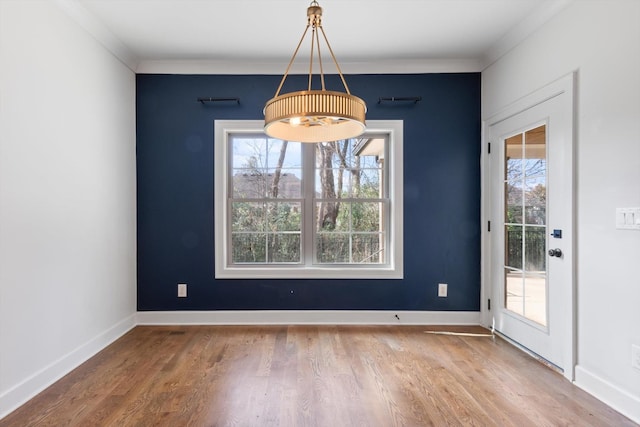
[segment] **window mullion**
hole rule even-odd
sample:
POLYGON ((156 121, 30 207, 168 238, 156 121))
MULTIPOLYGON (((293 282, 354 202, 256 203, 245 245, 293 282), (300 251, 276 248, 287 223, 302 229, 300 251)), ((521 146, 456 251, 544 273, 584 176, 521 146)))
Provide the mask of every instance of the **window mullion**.
POLYGON ((302 244, 302 264, 306 266, 310 266, 314 264, 314 254, 315 256, 314 246, 316 237, 314 228, 315 208, 315 156, 316 144, 304 144, 302 146, 303 206, 301 238, 302 244))

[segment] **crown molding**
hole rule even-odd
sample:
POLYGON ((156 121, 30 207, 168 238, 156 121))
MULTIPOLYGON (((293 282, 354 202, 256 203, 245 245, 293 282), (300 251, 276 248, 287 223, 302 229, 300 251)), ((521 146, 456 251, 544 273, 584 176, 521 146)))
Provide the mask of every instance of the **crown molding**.
POLYGON ((57 6, 107 50, 132 71, 135 72, 138 65, 138 59, 134 53, 106 26, 85 8, 81 4, 78 0, 54 0, 54 4, 57 6))
MULTIPOLYGON (((144 60, 139 62, 136 72, 140 74, 230 74, 237 75, 258 74, 281 75, 285 70, 286 62, 239 60, 144 60)), ((425 73, 480 72, 483 64, 477 59, 398 59, 392 60, 386 59, 382 60, 355 62, 340 62, 341 71, 345 74, 402 74, 425 73)), ((308 64, 294 63, 289 74, 308 74, 308 64)))
POLYGON ((514 26, 502 37, 486 51, 483 58, 481 70, 486 69, 507 53, 520 44, 539 29, 551 19, 576 0, 546 0, 523 20, 514 26))

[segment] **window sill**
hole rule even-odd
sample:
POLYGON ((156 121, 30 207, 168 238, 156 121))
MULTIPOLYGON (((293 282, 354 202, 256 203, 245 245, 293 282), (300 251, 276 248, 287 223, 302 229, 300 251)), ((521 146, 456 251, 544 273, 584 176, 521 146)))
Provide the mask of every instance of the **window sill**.
POLYGON ((384 266, 372 268, 370 267, 354 268, 353 266, 343 267, 339 266, 315 267, 294 267, 280 268, 272 266, 266 267, 236 267, 216 268, 215 278, 218 279, 403 279, 403 273, 402 268, 395 268, 384 266))

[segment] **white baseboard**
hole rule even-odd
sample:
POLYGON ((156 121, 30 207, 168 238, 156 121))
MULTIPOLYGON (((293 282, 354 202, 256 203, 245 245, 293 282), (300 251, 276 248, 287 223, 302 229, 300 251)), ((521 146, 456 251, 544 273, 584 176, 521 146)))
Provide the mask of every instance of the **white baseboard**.
POLYGON ((633 421, 640 424, 640 397, 632 395, 626 391, 590 372, 579 364, 575 369, 575 385, 584 390, 633 421))
POLYGON ((0 395, 0 419, 1 419, 71 371, 80 365, 130 330, 135 326, 136 315, 132 314, 98 335, 29 377, 0 395))
POLYGON ((343 310, 257 310, 255 311, 142 311, 137 313, 137 324, 142 325, 258 325, 303 324, 326 324, 335 325, 346 324, 381 325, 480 325, 480 312, 438 311, 377 311, 343 310))

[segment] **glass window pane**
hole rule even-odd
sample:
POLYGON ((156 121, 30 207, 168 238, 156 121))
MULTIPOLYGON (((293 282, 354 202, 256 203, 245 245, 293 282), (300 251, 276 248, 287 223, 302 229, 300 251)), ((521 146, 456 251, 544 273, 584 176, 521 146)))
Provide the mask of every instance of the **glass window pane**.
POLYGON ((289 143, 274 139, 267 138, 263 135, 250 135, 245 137, 236 136, 232 138, 232 150, 233 154, 231 166, 233 178, 232 182, 234 198, 300 197, 301 159, 301 152, 300 143, 289 143))
POLYGON ((525 179, 538 179, 539 182, 544 184, 546 175, 546 159, 524 159, 523 164, 524 169, 523 172, 525 179))
POLYGON ((505 171, 505 222, 523 225, 505 225, 505 288, 506 308, 542 325, 546 325, 546 261, 547 257, 546 240, 547 236, 546 227, 546 127, 542 125, 506 140, 505 171))
POLYGON ((240 265, 238 269, 224 267, 221 275, 251 270, 259 274, 271 268, 275 271, 283 271, 290 278, 297 267, 309 278, 309 270, 302 268, 316 264, 339 264, 348 277, 354 277, 355 270, 371 272, 379 264, 389 264, 386 247, 389 242, 388 226, 392 207, 388 200, 387 166, 385 162, 389 140, 386 132, 369 133, 359 138, 314 144, 286 142, 266 136, 261 128, 252 123, 224 131, 226 150, 220 151, 221 146, 217 144, 216 157, 216 171, 226 170, 225 185, 221 185, 220 173, 216 174, 216 265, 240 265), (351 270, 342 264, 365 264, 374 268, 369 269, 358 266, 351 270), (226 248, 219 247, 226 243, 226 248))
POLYGON ((344 162, 349 163, 353 161, 353 151, 354 139, 348 139, 346 140, 341 140, 329 142, 323 142, 316 144, 316 150, 318 163, 318 167, 338 167, 344 162), (320 164, 323 153, 327 153, 330 156, 325 159, 332 159, 331 163, 327 163, 327 162, 320 164))
POLYGON ((524 275, 522 271, 517 270, 505 269, 505 307, 509 310, 521 315, 524 315, 524 281, 523 279, 524 275))
POLYGON ((353 231, 367 231, 374 232, 381 231, 381 220, 383 204, 379 202, 355 202, 350 204, 351 208, 351 219, 352 223, 351 227, 353 231))
POLYGON ((263 133, 262 135, 256 134, 258 135, 251 135, 233 136, 231 140, 231 147, 232 155, 231 164, 233 169, 241 168, 250 169, 264 169, 266 166, 266 153, 265 149, 266 139, 263 133))
POLYGON ((546 299, 547 285, 546 274, 532 274, 526 273, 524 279, 524 299, 523 303, 524 307, 524 316, 529 319, 538 323, 544 326, 547 324, 546 313, 547 297, 546 299))
POLYGON ((336 231, 347 232, 350 230, 350 204, 337 201, 324 201, 316 203, 315 225, 314 229, 319 232, 338 232, 336 231))
POLYGON ((375 234, 354 234, 352 240, 352 262, 357 263, 385 263, 384 244, 384 234, 373 233, 375 234))
POLYGON ((382 184, 381 179, 382 175, 380 169, 361 169, 358 171, 353 171, 352 175, 352 197, 363 198, 380 198, 383 196, 381 192, 382 184))
POLYGON ((507 225, 505 228, 505 266, 515 269, 522 269, 522 252, 523 226, 507 225))
POLYGON ((235 135, 231 137, 231 145, 232 157, 231 162, 232 168, 264 169, 269 168, 301 168, 301 144, 297 142, 285 142, 276 139, 268 138, 263 134, 249 135, 235 135))
MULTIPOLYGON (((535 160, 541 160, 540 164, 544 164, 546 161, 546 126, 543 125, 525 132, 524 136, 525 140, 525 159, 530 161, 535 160)), ((532 173, 527 175, 533 175, 532 173)))
POLYGON ((283 202, 279 203, 266 203, 266 210, 267 222, 269 231, 301 231, 301 204, 298 202, 283 202))
POLYGON ((505 140, 505 180, 511 180, 522 179, 523 159, 523 138, 521 133, 505 140))
POLYGON ((384 151, 386 139, 379 138, 375 139, 366 139, 339 141, 332 143, 320 143, 316 145, 316 161, 315 188, 320 198, 341 197, 345 198, 356 197, 372 197, 377 198, 381 197, 380 188, 385 188, 381 183, 382 176, 381 172, 383 164, 378 155, 366 153, 373 152, 384 151), (364 155, 354 153, 354 140, 357 147, 358 153, 365 153, 364 155))
POLYGON ((302 188, 302 171, 298 169, 269 169, 267 176, 266 188, 267 197, 272 198, 301 198, 302 188))
POLYGON ((264 148, 266 160, 265 167, 270 169, 285 168, 301 168, 301 143, 297 142, 289 142, 268 138, 264 148))
POLYGON ((509 181, 505 182, 506 208, 505 222, 515 224, 522 224, 523 220, 522 213, 522 192, 521 181, 509 181))
POLYGON ((230 161, 231 263, 300 263, 305 261, 302 251, 303 227, 302 213, 306 205, 303 201, 303 187, 302 152, 309 148, 315 151, 315 171, 308 171, 315 180, 311 203, 314 207, 309 231, 313 231, 316 255, 314 263, 365 263, 372 264, 385 262, 385 220, 388 203, 365 200, 384 198, 383 173, 386 137, 352 139, 322 143, 313 145, 282 141, 267 137, 261 133, 238 133, 230 136, 230 161), (354 204, 353 198, 363 200, 354 204), (276 199, 267 203, 264 199, 276 199))
POLYGON ((546 126, 544 125, 525 132, 525 161, 524 165, 525 183, 525 220, 527 224, 546 225, 546 219, 546 126))
POLYGON ((538 179, 527 179, 524 197, 525 197, 525 223, 535 225, 546 225, 546 185, 538 179))
POLYGON ((316 257, 318 263, 348 263, 350 260, 349 254, 350 250, 349 243, 350 239, 348 234, 338 233, 322 233, 317 235, 316 242, 316 257))
POLYGON ((525 264, 524 269, 528 272, 544 272, 546 269, 546 227, 525 227, 525 264))
POLYGON ((260 233, 232 233, 232 263, 266 263, 266 234, 260 233))
POLYGON ((523 176, 523 164, 524 164, 522 159, 507 159, 506 164, 506 175, 505 179, 511 181, 515 181, 522 180, 523 176))
POLYGON ((337 169, 351 164, 353 157, 351 153, 351 140, 346 140, 344 141, 324 142, 316 144, 316 168, 320 169, 331 168, 337 169))
POLYGON ((233 188, 233 198, 237 198, 259 199, 264 198, 268 195, 267 188, 267 179, 266 175, 263 171, 257 170, 250 171, 245 169, 234 170, 234 173, 232 182, 233 188))
POLYGON ((231 215, 232 217, 232 231, 265 231, 266 216, 265 205, 261 202, 233 202, 231 215))
POLYGON ((288 233, 286 234, 275 234, 269 235, 269 242, 268 261, 276 263, 296 263, 300 262, 301 244, 300 233, 288 233))
POLYGON ((381 157, 377 156, 369 155, 364 156, 359 156, 359 166, 364 169, 381 169, 382 165, 382 161, 381 157))
POLYGON ((344 197, 348 197, 348 193, 350 186, 350 182, 351 174, 342 170, 342 174, 338 169, 317 169, 315 175, 315 185, 316 197, 324 199, 344 197))

